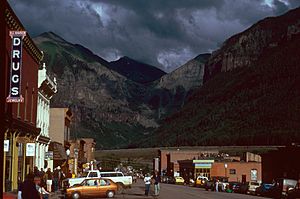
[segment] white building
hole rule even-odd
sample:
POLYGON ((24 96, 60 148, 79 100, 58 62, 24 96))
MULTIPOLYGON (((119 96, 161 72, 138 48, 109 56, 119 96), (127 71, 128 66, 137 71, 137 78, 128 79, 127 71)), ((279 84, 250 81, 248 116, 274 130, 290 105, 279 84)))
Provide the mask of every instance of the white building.
POLYGON ((37 138, 36 141, 35 160, 35 164, 38 168, 39 169, 43 168, 44 169, 50 166, 51 169, 51 167, 46 160, 45 155, 48 151, 48 149, 50 142, 49 132, 50 114, 50 101, 53 96, 57 91, 57 86, 56 79, 51 80, 47 74, 46 73, 46 66, 44 62, 43 64, 43 68, 39 70, 38 79, 38 92, 37 123, 37 127, 41 129, 40 134, 37 138))

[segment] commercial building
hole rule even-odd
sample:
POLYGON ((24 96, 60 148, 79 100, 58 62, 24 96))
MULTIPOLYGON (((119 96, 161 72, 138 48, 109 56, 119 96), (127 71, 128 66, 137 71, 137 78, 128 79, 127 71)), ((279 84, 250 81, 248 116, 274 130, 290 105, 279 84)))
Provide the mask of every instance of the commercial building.
POLYGON ((274 179, 281 178, 288 178, 297 180, 300 179, 300 157, 299 159, 300 151, 300 145, 294 144, 293 145, 284 147, 279 147, 275 150, 272 150, 266 153, 262 154, 262 178, 263 182, 267 182, 271 183, 274 179))
POLYGON ((1 8, 1 35, 1 48, 5 47, 5 53, 1 55, 1 65, 0 69, 1 79, 1 109, 1 134, 5 140, 3 167, 3 187, 5 191, 17 190, 19 180, 24 180, 26 174, 33 168, 34 162, 34 157, 35 141, 41 130, 36 127, 37 111, 38 85, 38 70, 43 56, 40 50, 36 47, 20 21, 6 1, 2 1, 0 6, 1 8))
POLYGON ((214 177, 227 177, 228 181, 245 182, 253 181, 257 181, 262 182, 261 156, 247 152, 241 157, 231 157, 226 154, 224 156, 220 155, 213 157, 208 157, 210 158, 203 157, 199 159, 178 161, 180 169, 180 175, 188 181, 190 179, 195 179, 199 176, 204 176, 209 178, 214 177))
POLYGON ((57 91, 57 85, 55 77, 53 80, 47 75, 46 66, 44 62, 42 67, 43 68, 39 70, 38 77, 38 96, 37 119, 37 127, 41 129, 40 133, 36 140, 36 145, 35 164, 40 170, 41 168, 45 169, 48 167, 48 163, 45 157, 45 156, 48 152, 48 148, 50 143, 49 131, 50 119, 50 101, 53 96, 57 91))
POLYGON ((75 140, 71 140, 70 143, 70 154, 68 158, 68 167, 70 171, 76 175, 80 172, 81 169, 83 164, 87 162, 87 160, 84 155, 85 151, 84 152, 85 145, 85 141, 81 139, 77 139, 75 140), (80 169, 79 171, 77 170, 80 169))
POLYGON ((80 139, 71 140, 70 143, 70 155, 68 158, 69 169, 76 175, 85 168, 85 163, 90 163, 95 160, 94 157, 95 146, 96 144, 94 139, 92 138, 78 138, 80 139))
POLYGON ((219 153, 220 152, 216 149, 212 148, 211 149, 206 147, 207 148, 202 147, 204 148, 193 149, 195 148, 177 148, 165 149, 161 149, 158 151, 159 163, 159 172, 164 175, 171 176, 179 172, 179 165, 178 161, 181 160, 198 159, 202 157, 208 157, 219 153))
POLYGON ((84 149, 84 156, 86 160, 86 162, 90 162, 95 160, 94 154, 95 150, 96 144, 95 140, 92 138, 80 138, 85 142, 84 149))
POLYGON ((64 167, 65 172, 66 171, 70 170, 67 168, 67 159, 69 154, 66 153, 70 147, 71 121, 72 123, 73 114, 69 108, 50 108, 50 127, 49 134, 51 141, 49 148, 49 152, 53 152, 53 159, 49 158, 48 159, 49 164, 52 168, 51 169, 55 168, 58 166, 64 167))

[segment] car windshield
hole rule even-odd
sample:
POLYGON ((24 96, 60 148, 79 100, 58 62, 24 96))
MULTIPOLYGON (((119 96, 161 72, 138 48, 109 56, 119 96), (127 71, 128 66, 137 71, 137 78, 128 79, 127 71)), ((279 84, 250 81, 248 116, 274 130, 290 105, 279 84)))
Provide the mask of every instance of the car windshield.
POLYGON ((87 177, 88 173, 89 172, 83 172, 82 176, 80 177, 87 177))

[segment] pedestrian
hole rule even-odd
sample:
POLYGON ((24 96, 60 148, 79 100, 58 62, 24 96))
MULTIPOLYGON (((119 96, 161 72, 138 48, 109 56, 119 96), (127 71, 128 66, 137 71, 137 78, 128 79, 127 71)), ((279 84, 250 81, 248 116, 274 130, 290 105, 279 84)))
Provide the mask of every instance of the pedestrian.
POLYGON ((46 186, 45 173, 45 172, 42 167, 39 173, 39 175, 41 179, 41 184, 43 187, 46 186))
POLYGON ((40 196, 41 199, 48 199, 49 197, 49 195, 50 193, 46 191, 42 185, 41 186, 41 181, 42 181, 41 177, 37 176, 34 178, 35 187, 36 185, 36 190, 39 192, 40 196))
POLYGON ((59 174, 60 176, 59 172, 60 172, 58 168, 59 167, 55 168, 54 172, 53 173, 53 187, 54 185, 53 189, 54 187, 54 192, 57 192, 59 189, 59 174))
POLYGON ((151 179, 150 174, 146 174, 145 179, 144 177, 145 187, 145 195, 148 196, 149 194, 150 187, 151 183, 151 179))
POLYGON ((34 166, 34 169, 33 173, 34 171, 34 176, 40 176, 40 171, 39 171, 37 166, 34 166))
POLYGON ((21 187, 21 191, 22 199, 41 199, 39 192, 36 189, 36 187, 34 181, 34 175, 33 173, 29 173, 26 177, 25 181, 22 183, 21 187))
POLYGON ((219 180, 216 180, 216 184, 215 188, 216 192, 218 192, 219 186, 219 180))
POLYGON ((45 172, 46 186, 47 184, 46 188, 48 192, 52 192, 52 185, 53 175, 50 168, 48 168, 46 174, 45 172))
POLYGON ((72 174, 70 169, 68 173, 67 172, 66 178, 72 178, 72 174))
POLYGON ((19 176, 18 183, 18 196, 17 197, 18 199, 22 199, 22 188, 23 184, 20 179, 20 178, 19 176))
POLYGON ((154 180, 154 184, 155 196, 159 196, 160 188, 160 184, 161 180, 160 176, 157 171, 156 171, 153 178, 154 180))

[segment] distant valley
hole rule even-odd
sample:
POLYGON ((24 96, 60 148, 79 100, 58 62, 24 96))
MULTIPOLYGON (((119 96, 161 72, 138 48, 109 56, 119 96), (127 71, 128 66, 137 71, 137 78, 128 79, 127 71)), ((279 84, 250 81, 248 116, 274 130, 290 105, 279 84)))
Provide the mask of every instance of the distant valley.
POLYGON ((48 32, 42 34, 33 40, 45 54, 44 62, 48 64, 48 71, 51 76, 56 76, 58 84, 58 93, 54 96, 51 107, 70 107, 74 113, 75 116, 72 127, 72 133, 74 137, 94 137, 97 141, 97 148, 143 147, 143 144, 137 144, 146 137, 152 136, 152 132, 159 127, 163 118, 181 109, 192 90, 201 86, 203 81, 204 65, 208 58, 207 54, 198 56, 172 73, 168 74, 153 66, 147 65, 126 57, 124 57, 114 62, 108 62, 81 45, 69 43, 59 36, 52 32, 48 32))

